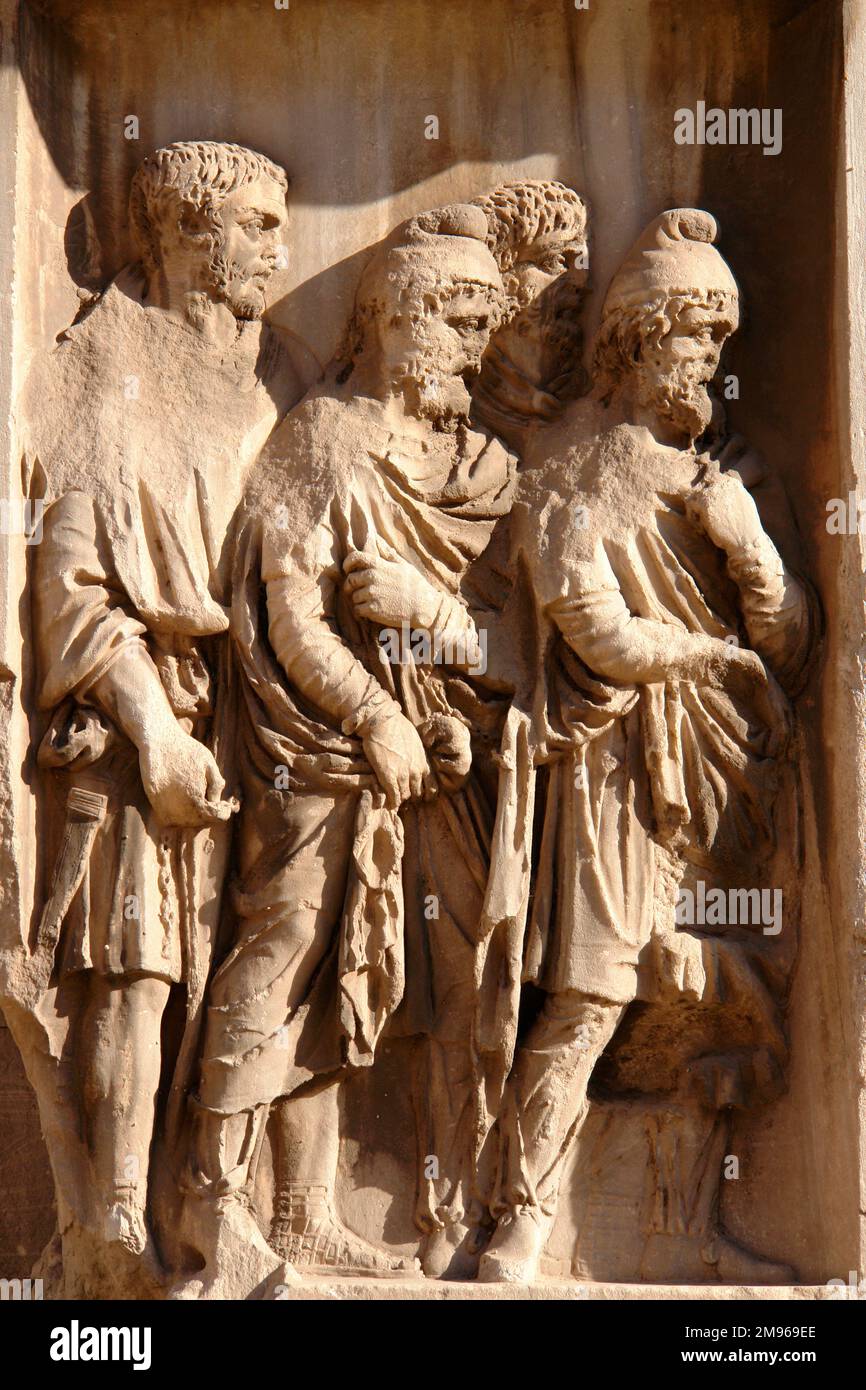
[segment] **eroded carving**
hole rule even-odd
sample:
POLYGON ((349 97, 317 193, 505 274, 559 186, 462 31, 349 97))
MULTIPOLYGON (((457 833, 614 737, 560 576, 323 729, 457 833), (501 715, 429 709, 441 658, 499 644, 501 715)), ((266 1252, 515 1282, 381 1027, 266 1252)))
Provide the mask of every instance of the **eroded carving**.
POLYGON ((290 366, 261 322, 265 290, 286 225, 284 172, 262 156, 237 146, 202 143, 170 146, 149 157, 134 176, 129 217, 140 256, 81 316, 35 374, 29 392, 29 456, 34 486, 49 502, 33 564, 32 592, 39 707, 48 721, 37 758, 46 775, 46 900, 25 978, 50 1039, 51 1060, 32 1059, 44 1112, 53 1116, 47 1135, 59 1193, 59 1221, 65 1247, 83 1290, 119 1279, 142 1258, 158 1274, 147 1221, 149 1164, 163 1055, 160 1029, 172 986, 184 982, 187 1013, 166 1124, 175 1125, 216 938, 230 813, 227 687, 221 675, 226 630, 224 537, 247 468, 297 390, 290 366))
MULTIPOLYGON (((530 578, 539 685, 515 700, 506 739, 507 781, 490 889, 492 939, 527 909, 530 863, 535 869, 527 937, 513 942, 512 980, 529 980, 545 991, 535 1019, 516 1051, 499 1122, 502 1142, 496 1231, 482 1262, 482 1278, 533 1279, 556 1206, 564 1165, 585 1114, 589 1079, 633 999, 646 1005, 609 1061, 609 1080, 628 1091, 672 1092, 686 1105, 686 1117, 651 1121, 652 1157, 658 1189, 648 1232, 685 1237, 660 1272, 777 1283, 789 1273, 734 1246, 718 1226, 718 1185, 726 1131, 717 1117, 776 1094, 785 1063, 783 1010, 797 939, 797 796, 789 696, 801 688, 812 648, 815 615, 807 588, 785 566, 756 505, 768 470, 736 445, 718 458, 695 450, 714 418, 708 388, 739 314, 737 284, 714 246, 716 223, 699 210, 679 209, 656 218, 633 248, 608 290, 596 343, 594 388, 556 423, 531 436, 512 522, 512 560, 530 578), (765 919, 675 918, 686 893, 729 890, 758 883, 784 900, 785 932, 764 935, 765 919), (659 1037, 677 1078, 657 1076, 659 1037), (540 843, 530 853, 534 811, 540 843), (675 1164, 664 1157, 680 1145, 684 1152, 675 1164)), ((517 1019, 514 1006, 504 1044, 511 1050, 517 1019)))
POLYGON ((30 948, 12 971, 9 1010, 38 1097, 57 1183, 62 1289, 96 1296, 261 1297, 281 1283, 349 1275, 532 1283, 551 1269, 544 1256, 566 1188, 577 1200, 567 1275, 607 1278, 591 1214, 612 1199, 597 1177, 620 1147, 644 1155, 617 1198, 633 1213, 632 1277, 672 1281, 786 1282, 794 1272, 732 1241, 719 1202, 733 1113, 751 1114, 785 1087, 787 997, 797 952, 800 886, 796 698, 814 657, 818 613, 772 468, 730 431, 711 385, 739 315, 739 292, 708 212, 677 208, 652 220, 610 283, 586 374, 582 318, 589 243, 586 201, 560 182, 527 180, 408 218, 375 248, 361 276, 343 347, 305 398, 283 344, 262 321, 266 287, 286 231, 286 175, 268 159, 232 144, 172 145, 147 159, 133 181, 129 217, 140 255, 79 318, 34 375, 26 397, 30 493, 49 502, 31 576, 45 874, 30 948), (383 1052, 413 1110, 389 1196, 413 1214, 402 1241, 346 1217, 340 1118, 349 1086, 381 1084, 383 1052))

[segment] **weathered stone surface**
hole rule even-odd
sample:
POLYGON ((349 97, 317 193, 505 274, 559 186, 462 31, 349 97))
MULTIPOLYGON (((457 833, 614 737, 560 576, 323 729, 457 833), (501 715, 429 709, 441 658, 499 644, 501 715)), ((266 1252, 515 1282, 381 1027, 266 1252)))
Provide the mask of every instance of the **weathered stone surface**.
POLYGON ((2 1195, 0 1210, 0 1262, 7 1278, 26 1277, 52 1235, 55 1219, 51 1174, 41 1136, 35 1098, 27 1082, 19 1054, 7 1028, 0 1025, 0 1180, 2 1195))
POLYGON ((0 299, 0 594, 0 1068, 0 1278, 37 1266, 50 1294, 87 1298, 405 1298, 826 1297, 827 1282, 861 1269, 864 776, 862 546, 853 496, 863 474, 862 42, 855 5, 781 0, 565 5, 548 0, 367 0, 295 4, 2 0, 0 299))

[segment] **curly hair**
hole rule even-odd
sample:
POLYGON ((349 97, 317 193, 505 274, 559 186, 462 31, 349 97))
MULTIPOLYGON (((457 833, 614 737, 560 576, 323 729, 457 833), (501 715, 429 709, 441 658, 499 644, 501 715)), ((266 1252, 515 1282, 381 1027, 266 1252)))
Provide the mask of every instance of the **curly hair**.
POLYGON ((586 236, 587 210, 584 200, 572 189, 558 181, 526 180, 506 184, 471 201, 485 213, 488 223, 487 243, 502 272, 512 268, 519 258, 521 251, 537 242, 554 238, 566 241, 586 236))
POLYGON ((343 369, 341 377, 347 379, 347 368, 358 359, 365 345, 371 324, 379 317, 386 317, 396 311, 418 321, 429 315, 438 316, 450 300, 461 294, 481 295, 489 307, 493 327, 498 326, 502 308, 502 297, 499 291, 489 284, 460 277, 443 284, 439 278, 423 270, 415 273, 411 281, 395 290, 395 297, 366 296, 357 300, 336 357, 343 369))
MULTIPOLYGON (((364 349, 370 326, 379 317, 387 318, 396 313, 420 320, 427 316, 440 314, 448 300, 461 293, 480 294, 486 301, 497 326, 502 312, 502 288, 465 272, 444 277, 441 271, 425 262, 425 254, 435 250, 438 238, 465 238, 468 244, 474 243, 486 258, 486 218, 474 204, 455 203, 416 214, 400 224, 382 244, 373 251, 360 277, 353 310, 336 359, 343 364, 339 378, 345 381, 353 363, 364 349)), ((495 262, 491 262, 491 271, 495 273, 495 262)))
MULTIPOLYGON (((531 250, 534 246, 551 241, 572 242, 586 239, 588 215, 586 203, 573 189, 557 181, 543 180, 524 180, 503 185, 489 193, 476 198, 471 201, 485 213, 488 225, 487 244, 504 278, 521 259, 532 260, 531 250)), ((507 317, 513 316, 523 305, 516 286, 508 298, 507 317)))
POLYGON ((129 204, 130 223, 136 248, 146 271, 151 275, 162 263, 158 227, 169 217, 177 218, 184 203, 206 213, 218 224, 219 208, 230 194, 259 178, 271 179, 287 194, 289 181, 284 170, 265 156, 236 144, 202 141, 175 143, 155 151, 142 162, 132 180, 129 204))
POLYGON ((698 292, 670 297, 661 293, 646 302, 616 309, 604 318, 597 332, 593 353, 594 383, 597 391, 603 400, 608 401, 625 374, 640 357, 643 346, 649 339, 659 343, 667 336, 679 315, 689 309, 706 309, 728 314, 732 327, 736 327, 738 320, 737 297, 724 291, 715 291, 710 293, 698 292))

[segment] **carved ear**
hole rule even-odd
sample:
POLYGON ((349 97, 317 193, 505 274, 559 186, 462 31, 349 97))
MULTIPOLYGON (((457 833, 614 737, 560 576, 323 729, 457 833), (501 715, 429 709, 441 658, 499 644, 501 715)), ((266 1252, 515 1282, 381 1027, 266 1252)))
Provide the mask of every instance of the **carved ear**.
POLYGON ((213 233, 212 221, 205 210, 189 202, 183 202, 178 214, 177 225, 182 238, 197 242, 213 233))

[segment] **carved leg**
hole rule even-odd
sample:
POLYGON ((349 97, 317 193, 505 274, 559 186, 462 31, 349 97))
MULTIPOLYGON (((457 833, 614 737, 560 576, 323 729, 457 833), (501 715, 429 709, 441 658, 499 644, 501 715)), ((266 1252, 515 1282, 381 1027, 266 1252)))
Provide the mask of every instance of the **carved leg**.
POLYGON ((244 1298, 275 1284, 289 1282, 295 1277, 264 1239, 252 1210, 249 1192, 264 1135, 269 1106, 263 1104, 251 1110, 225 1116, 201 1109, 196 1113, 193 1140, 193 1174, 183 1214, 183 1237, 189 1248, 197 1252, 205 1267, 192 1277, 177 1281, 169 1296, 172 1300, 244 1298))
POLYGON ((585 1115, 587 1087, 596 1062, 617 1028, 625 1006, 570 992, 549 996, 519 1051, 507 1087, 501 1123, 502 1139, 500 1186, 494 1211, 499 1221, 490 1246, 481 1259, 478 1278, 483 1281, 531 1282, 537 1275, 539 1262, 555 1213, 564 1164, 585 1115))
POLYGON ((421 1253, 422 1269, 428 1278, 472 1279, 477 1272, 480 1251, 490 1231, 484 1223, 486 1212, 478 1194, 478 1177, 474 1170, 475 1148, 475 1079, 467 1045, 446 1043, 427 1037, 417 1043, 414 1093, 420 1177, 415 1223, 425 1235, 421 1253))
POLYGON ((406 836, 404 882, 414 884, 414 893, 407 893, 407 991, 412 1030, 417 1035, 413 1084, 417 1145, 418 1183, 415 1224, 423 1234, 420 1256, 425 1276, 432 1278, 466 1279, 476 1275, 480 1250, 489 1235, 490 1176, 486 1170, 492 1147, 478 1117, 478 1078, 469 1041, 476 1007, 474 989, 476 938, 488 868, 486 845, 488 811, 481 788, 471 782, 458 794, 409 808, 404 813, 406 836), (416 904, 427 904, 423 914, 416 904))
POLYGON ((161 1061, 160 1038, 162 1017, 169 995, 169 982, 153 977, 111 979, 93 972, 88 984, 88 998, 82 1022, 81 1068, 85 1135, 92 1162, 95 1199, 105 1242, 118 1242, 133 1254, 142 1254, 147 1243, 146 1213, 148 1170, 161 1061))
POLYGON ((339 1144, 339 1086, 332 1084, 312 1094, 294 1097, 278 1103, 274 1136, 276 1185, 270 1240, 271 1247, 297 1269, 313 1274, 353 1274, 385 1276, 408 1271, 412 1262, 386 1253, 359 1237, 341 1222, 335 1211, 335 1190, 339 1144))
MULTIPOLYGON (((175 1292, 174 1297, 248 1296, 267 1274, 283 1263, 261 1234, 250 1205, 250 1179, 270 1102, 285 1093, 287 1073, 293 1064, 289 1024, 305 1001, 339 924, 353 835, 355 799, 306 796, 295 799, 284 839, 260 846, 254 822, 242 822, 241 849, 245 856, 242 888, 237 897, 240 919, 237 944, 211 982, 199 1093, 202 1110, 197 1122, 197 1166, 185 1217, 188 1243, 206 1261, 203 1274, 175 1292)), ((302 1223, 291 1189, 293 1183, 324 1187, 332 1195, 338 1137, 335 1089, 314 1100, 309 1122, 304 1102, 285 1101, 277 1125, 277 1175, 276 1212, 291 1210, 290 1225, 302 1223)), ((301 1228, 282 1234, 303 1235, 301 1228)), ((336 1002, 330 1011, 336 1023, 336 1002)))

